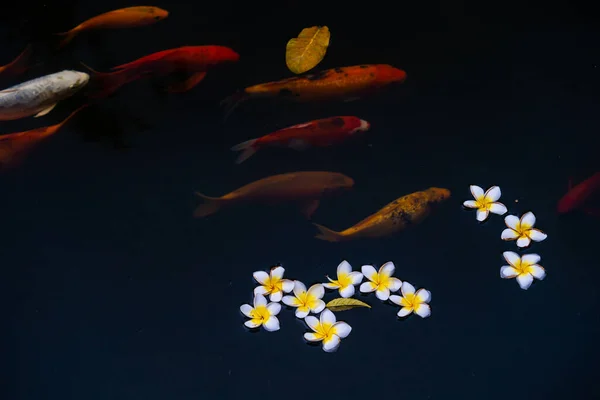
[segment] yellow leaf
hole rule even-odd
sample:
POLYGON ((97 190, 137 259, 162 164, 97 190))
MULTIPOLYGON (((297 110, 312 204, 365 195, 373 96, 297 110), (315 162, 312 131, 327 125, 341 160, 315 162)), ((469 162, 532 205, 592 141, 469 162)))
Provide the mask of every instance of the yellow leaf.
POLYGON ((357 299, 351 298, 336 298, 327 303, 326 307, 332 311, 342 311, 349 310, 356 307, 364 307, 371 308, 370 305, 357 299))
POLYGON ((303 29, 297 38, 293 38, 288 41, 286 48, 286 63, 291 72, 296 74, 300 74, 310 70, 320 63, 324 57, 328 48, 330 39, 330 33, 327 26, 314 26, 312 27, 303 29))

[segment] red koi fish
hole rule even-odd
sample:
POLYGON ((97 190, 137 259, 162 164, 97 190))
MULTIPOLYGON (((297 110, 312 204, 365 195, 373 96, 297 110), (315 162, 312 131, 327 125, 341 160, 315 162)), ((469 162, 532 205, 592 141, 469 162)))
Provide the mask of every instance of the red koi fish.
POLYGON ((203 80, 208 70, 217 65, 227 62, 237 62, 240 58, 238 53, 228 47, 213 45, 205 46, 186 46, 162 51, 145 56, 131 62, 111 68, 114 72, 108 72, 104 73, 95 71, 90 67, 86 66, 92 73, 92 79, 99 90, 89 96, 95 98, 108 96, 124 85, 135 80, 147 77, 165 76, 176 72, 187 75, 183 81, 173 84, 168 88, 168 92, 183 92, 191 89, 203 80))
POLYGON ((583 208, 586 213, 596 216, 600 216, 600 210, 585 207, 588 200, 596 193, 600 193, 600 172, 594 173, 594 175, 573 187, 571 181, 569 183, 569 191, 558 201, 557 210, 561 214, 570 212, 576 209, 583 208))
POLYGON ((15 77, 23 73, 28 70, 30 66, 29 63, 32 53, 33 53, 31 44, 28 44, 22 52, 10 63, 0 67, 0 78, 7 79, 15 77))
POLYGON ((266 147, 289 147, 301 151, 311 146, 318 147, 323 147, 337 144, 347 139, 355 133, 369 130, 370 126, 369 122, 358 118, 354 116, 338 116, 312 121, 285 128, 258 138, 249 140, 232 147, 231 151, 243 151, 236 161, 237 165, 250 157, 261 148, 266 147))

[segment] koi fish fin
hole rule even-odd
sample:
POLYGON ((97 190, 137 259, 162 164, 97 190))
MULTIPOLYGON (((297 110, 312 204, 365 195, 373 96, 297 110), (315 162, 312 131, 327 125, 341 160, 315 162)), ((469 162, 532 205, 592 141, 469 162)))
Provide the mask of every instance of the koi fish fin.
POLYGON ((0 94, 4 94, 16 92, 19 90, 15 89, 6 89, 1 91, 0 90, 0 94))
POLYGON ((118 90, 122 86, 136 79, 141 77, 136 71, 122 70, 108 73, 104 72, 99 72, 82 62, 79 63, 91 72, 93 82, 99 89, 90 91, 88 97, 93 98, 103 98, 109 96, 118 90))
POLYGON ((41 111, 33 117, 36 118, 43 116, 47 114, 51 111, 56 107, 57 103, 55 103, 45 109, 41 111))
POLYGON ((321 225, 314 223, 312 224, 314 225, 319 229, 320 233, 315 236, 315 238, 331 242, 339 242, 343 240, 344 240, 344 235, 343 235, 339 232, 334 231, 321 225))
POLYGON ((295 138, 297 139, 292 139, 288 142, 288 146, 293 149, 298 151, 302 151, 307 149, 309 146, 307 142, 301 139, 295 138))
POLYGON ((57 46, 57 49, 63 48, 65 46, 70 43, 73 39, 79 32, 80 31, 76 28, 66 32, 56 33, 55 36, 64 36, 64 37, 59 43, 57 46))
POLYGON ((596 208, 586 208, 585 207, 584 212, 588 215, 596 217, 600 217, 600 209, 596 208))
POLYGON ((216 213, 220 209, 223 202, 221 198, 217 198, 206 196, 198 192, 195 192, 196 195, 206 201, 204 204, 198 206, 194 211, 193 215, 197 218, 201 218, 216 213))
POLYGON ((205 77, 207 73, 205 72, 197 72, 192 75, 183 81, 171 84, 167 88, 168 93, 179 93, 187 91, 193 88, 201 82, 205 77))
POLYGON ((249 98, 248 94, 244 91, 239 91, 221 101, 220 105, 225 107, 225 111, 224 120, 226 120, 229 116, 241 103, 245 101, 249 98))
POLYGON ((255 145, 258 139, 251 139, 236 145, 231 148, 232 151, 237 151, 244 150, 236 160, 236 165, 241 163, 256 153, 257 149, 255 145))
POLYGON ((300 206, 302 214, 308 219, 311 219, 312 216, 318 207, 319 207, 320 201, 319 199, 314 199, 316 200, 311 200, 304 203, 300 206))

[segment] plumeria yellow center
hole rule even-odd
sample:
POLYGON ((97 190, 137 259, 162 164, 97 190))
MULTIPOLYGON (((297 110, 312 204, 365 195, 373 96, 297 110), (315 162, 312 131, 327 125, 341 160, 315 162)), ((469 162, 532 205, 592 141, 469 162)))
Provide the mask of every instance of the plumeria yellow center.
POLYGON ((341 271, 338 275, 337 280, 333 280, 332 283, 336 284, 340 287, 343 288, 348 286, 352 284, 352 279, 350 278, 350 274, 345 273, 341 271))
POLYGON ((329 323, 323 323, 319 322, 316 327, 315 330, 315 336, 321 339, 325 342, 326 342, 330 341, 335 333, 335 328, 333 328, 333 324, 329 323))
POLYGON ((481 210, 491 211, 490 210, 494 202, 490 201, 486 196, 481 196, 475 200, 477 208, 481 210))
POLYGON ((250 315, 253 321, 254 322, 259 323, 261 324, 265 322, 269 319, 271 315, 266 305, 259 305, 250 311, 250 315))
POLYGON ((515 261, 513 266, 516 271, 517 271, 518 275, 521 275, 529 273, 531 274, 533 270, 532 265, 532 264, 523 261, 519 259, 515 261))
POLYGON ((276 277, 270 276, 265 283, 264 286, 267 291, 268 294, 275 293, 282 291, 283 291, 283 280, 278 277, 276 277))
POLYGON ((411 308, 409 309, 414 309, 419 306, 422 302, 419 298, 415 293, 406 293, 401 300, 401 305, 404 307, 411 308))
POLYGON ((383 273, 378 273, 373 276, 374 279, 372 281, 373 285, 377 288, 386 288, 390 286, 391 286, 391 276, 389 276, 383 273))
POLYGON ((313 295, 311 295, 307 292, 302 292, 297 296, 296 297, 296 303, 298 304, 299 308, 306 308, 304 309, 316 308, 319 299, 317 298, 313 295))

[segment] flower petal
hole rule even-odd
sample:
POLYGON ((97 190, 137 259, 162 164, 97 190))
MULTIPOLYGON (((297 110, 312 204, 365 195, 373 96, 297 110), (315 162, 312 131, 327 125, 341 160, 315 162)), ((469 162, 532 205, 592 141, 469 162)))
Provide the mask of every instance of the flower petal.
POLYGON ((479 200, 480 199, 484 196, 484 192, 482 188, 476 185, 470 185, 470 190, 475 200, 479 200))
POLYGON ((336 289, 340 288, 340 285, 337 283, 324 283, 322 284, 325 288, 330 289, 336 289))
POLYGON ((518 232, 510 228, 506 229, 504 229, 501 234, 501 239, 506 241, 513 240, 517 239, 519 236, 518 232))
POLYGON ((406 307, 404 307, 400 309, 398 313, 397 312, 398 317, 404 317, 412 313, 412 308, 406 307))
POLYGON ((431 298, 431 292, 428 291, 428 290, 421 288, 416 292, 416 296, 422 303, 426 303, 430 302, 431 298))
POLYGON ((365 282, 360 285, 360 292, 365 293, 369 293, 375 291, 377 287, 377 285, 370 281, 369 282, 365 282))
POLYGON ((323 350, 327 352, 331 352, 337 349, 337 348, 340 344, 341 341, 339 337, 335 335, 332 335, 329 340, 324 340, 323 343, 323 350))
POLYGON ((395 270, 395 266, 393 262, 389 261, 382 265, 379 270, 379 273, 381 276, 390 277, 394 274, 395 270))
POLYGON ((302 319, 309 315, 309 311, 310 311, 308 307, 304 306, 296 309, 295 314, 296 317, 302 319))
POLYGON ((361 272, 355 271, 350 273, 349 272, 349 277, 353 285, 357 285, 361 283, 363 278, 363 274, 361 272))
POLYGON ((347 337, 350 333, 352 329, 350 325, 345 322, 341 321, 336 323, 335 323, 333 327, 335 334, 336 335, 343 339, 347 337))
POLYGON ((245 305, 240 306, 240 311, 246 316, 250 318, 252 318, 251 312, 253 309, 253 307, 248 304, 243 304, 245 305))
POLYGON ((320 284, 316 284, 311 286, 307 292, 309 296, 313 296, 318 299, 321 299, 324 295, 325 294, 324 287, 320 284))
POLYGON ((393 277, 391 277, 389 281, 388 288, 391 292, 394 292, 399 291, 402 285, 402 281, 400 279, 393 277))
POLYGON ((371 281, 376 281, 378 278, 378 274, 374 267, 371 265, 363 265, 361 268, 362 273, 365 277, 371 281))
POLYGON ((270 279, 269 275, 264 271, 257 271, 253 273, 253 275, 254 279, 259 283, 263 285, 267 283, 270 279))
POLYGON ((267 301, 265 297, 261 294, 256 294, 253 302, 254 308, 256 308, 261 305, 265 306, 267 305, 267 301))
POLYGON ((334 314, 329 309, 325 309, 320 315, 320 323, 323 324, 330 324, 332 325, 336 323, 336 318, 334 314))
POLYGON ((290 280, 284 279, 282 281, 282 288, 283 292, 288 293, 293 291, 294 286, 294 282, 290 280))
POLYGON ((313 316, 306 316, 304 320, 307 325, 314 331, 316 332, 319 325, 320 324, 319 319, 313 316))
POLYGON ((249 320, 244 323, 245 326, 252 329, 259 327, 259 326, 263 324, 259 320, 251 319, 253 320, 249 320))
POLYGON ((516 230, 519 225, 520 220, 519 219, 517 216, 511 215, 507 215, 504 220, 507 227, 511 228, 516 230))
POLYGON ((527 230, 534 226, 536 221, 536 218, 534 214, 530 211, 522 215, 521 220, 520 218, 521 227, 523 230, 527 230))
POLYGON ((280 302, 283 296, 283 295, 282 291, 278 291, 271 293, 269 297, 271 302, 280 302))
POLYGON ((522 256, 521 260, 522 266, 523 264, 531 266, 538 263, 541 259, 541 257, 537 254, 527 254, 522 256))
POLYGON ((480 222, 481 222, 485 221, 488 217, 489 215, 489 211, 484 209, 478 209, 476 212, 476 220, 480 222))
POLYGON ((423 303, 416 306, 414 311, 415 313, 423 318, 428 318, 431 314, 431 307, 427 304, 423 303))
POLYGON ((287 295, 289 296, 285 296, 282 298, 282 302, 286 305, 292 307, 298 307, 301 305, 298 299, 294 296, 287 295))
POLYGON ((503 256, 505 259, 511 266, 516 267, 520 267, 521 261, 521 260, 520 256, 516 253, 511 251, 505 251, 504 253, 503 251, 503 256))
POLYGON ((280 266, 275 266, 277 267, 272 268, 270 272, 270 275, 272 279, 282 279, 284 274, 285 270, 284 268, 280 266))
POLYGON ((545 240, 547 238, 547 234, 538 229, 532 228, 534 229, 529 230, 528 233, 529 236, 533 241, 538 242, 545 240))
POLYGON ((348 298, 354 295, 355 293, 355 288, 353 285, 349 285, 339 290, 340 296, 344 298, 348 298))
POLYGON ((513 278, 517 276, 518 272, 514 267, 510 266, 502 266, 500 272, 500 274, 501 278, 506 279, 513 278))
POLYGON ((397 295, 391 295, 389 298, 389 300, 393 303, 398 304, 396 305, 401 305, 401 303, 402 297, 397 295))
POLYGON ((278 318, 275 316, 271 316, 267 321, 263 323, 263 325, 264 329, 270 332, 279 330, 280 328, 280 324, 278 318))
POLYGON ((542 280, 546 277, 546 273, 545 269, 541 266, 536 264, 537 265, 531 265, 530 267, 530 271, 529 271, 532 276, 537 279, 542 280))
POLYGON ((317 342, 322 340, 322 337, 318 335, 317 335, 314 333, 308 332, 304 334, 304 338, 308 341, 313 342, 317 342))
POLYGON ((504 214, 508 211, 506 206, 503 203, 497 202, 492 204, 491 203, 489 211, 492 213, 499 215, 503 215, 504 214))
POLYGON ((382 301, 385 301, 389 299, 390 294, 390 290, 386 287, 379 287, 376 291, 376 297, 382 301))
POLYGON ((469 208, 478 208, 477 203, 475 200, 468 200, 463 202, 463 206, 469 208))
POLYGON ((294 283, 293 292, 296 297, 300 298, 307 290, 306 291, 306 287, 301 281, 296 280, 294 283))
POLYGON ((337 273, 338 279, 341 275, 348 274, 352 271, 352 268, 350 264, 345 260, 338 265, 337 269, 337 273))
POLYGON ((401 288, 401 292, 403 296, 405 296, 409 294, 413 294, 415 293, 415 289, 413 285, 406 281, 404 281, 401 288))
POLYGON ((275 316, 279 314, 281 310, 281 305, 278 303, 269 303, 266 308, 268 308, 267 309, 271 315, 271 316, 275 316))
POLYGON ((516 279, 519 285, 522 289, 527 290, 531 285, 533 281, 533 277, 532 275, 528 273, 523 273, 525 274, 520 274, 516 279))
POLYGON ((518 247, 523 248, 529 246, 529 245, 531 242, 531 240, 527 237, 520 237, 517 241, 516 243, 518 247))
POLYGON ((264 295, 268 293, 268 289, 264 286, 256 286, 253 292, 255 295, 258 294, 264 295))
POLYGON ((493 203, 500 199, 501 195, 501 189, 497 186, 492 186, 486 191, 484 196, 488 201, 493 203))
POLYGON ((319 313, 325 309, 326 305, 324 301, 319 299, 316 303, 311 310, 314 313, 319 313))

